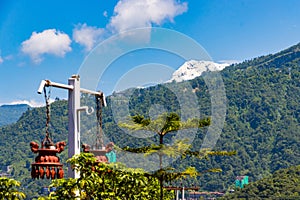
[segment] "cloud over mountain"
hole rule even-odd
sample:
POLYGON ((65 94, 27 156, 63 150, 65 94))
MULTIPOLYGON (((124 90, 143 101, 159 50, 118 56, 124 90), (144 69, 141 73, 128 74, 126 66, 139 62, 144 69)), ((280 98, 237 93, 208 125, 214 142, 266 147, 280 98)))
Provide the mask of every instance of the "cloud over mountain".
POLYGON ((42 62, 43 57, 41 57, 45 54, 49 54, 57 56, 62 57, 68 52, 72 50, 70 46, 71 42, 71 40, 68 35, 59 31, 55 29, 48 29, 39 33, 35 32, 33 32, 30 38, 22 43, 21 47, 21 51, 26 54, 30 56, 33 62, 38 63, 42 62))

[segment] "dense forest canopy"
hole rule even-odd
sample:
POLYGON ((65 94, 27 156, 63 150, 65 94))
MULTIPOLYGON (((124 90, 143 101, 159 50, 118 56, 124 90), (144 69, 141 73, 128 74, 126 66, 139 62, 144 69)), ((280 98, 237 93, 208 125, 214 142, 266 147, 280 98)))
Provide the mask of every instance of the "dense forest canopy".
POLYGON ((277 170, 275 173, 269 176, 245 186, 245 188, 237 190, 234 194, 225 195, 224 199, 240 199, 244 198, 245 199, 249 198, 258 199, 298 199, 300 195, 300 165, 294 166, 284 169, 277 170))

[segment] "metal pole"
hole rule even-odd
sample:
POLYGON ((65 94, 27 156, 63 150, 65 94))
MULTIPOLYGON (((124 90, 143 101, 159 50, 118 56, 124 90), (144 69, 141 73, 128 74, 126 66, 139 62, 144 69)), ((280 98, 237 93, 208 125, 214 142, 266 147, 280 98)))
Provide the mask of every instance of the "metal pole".
MULTIPOLYGON (((89 112, 87 106, 80 107, 80 92, 85 93, 97 95, 101 96, 103 101, 103 106, 106 106, 105 97, 102 91, 98 91, 98 92, 80 88, 80 79, 79 75, 73 75, 68 81, 68 85, 63 84, 49 81, 51 80, 42 80, 38 89, 38 93, 41 94, 44 88, 51 86, 63 89, 68 89, 69 93, 68 94, 68 116, 69 120, 68 129, 68 140, 69 146, 68 155, 69 159, 75 155, 80 154, 80 111, 84 111, 88 114, 90 114, 94 111, 89 112)), ((80 173, 72 170, 71 166, 69 166, 68 173, 68 177, 73 178, 80 178, 80 173)))
POLYGON ((185 196, 184 191, 185 193, 184 188, 183 186, 182 191, 182 200, 185 200, 185 196))
POLYGON ((176 200, 179 200, 179 190, 176 190, 176 200))
MULTIPOLYGON (((69 146, 68 153, 68 157, 70 158, 74 156, 75 155, 80 154, 80 127, 77 122, 80 122, 80 113, 76 111, 78 111, 80 107, 80 82, 79 75, 73 75, 68 81, 69 85, 73 86, 73 90, 69 90, 69 95, 68 104, 69 112, 68 139, 69 146)), ((68 177, 73 178, 78 178, 80 177, 80 173, 78 171, 72 170, 71 166, 69 166, 68 173, 68 177)))

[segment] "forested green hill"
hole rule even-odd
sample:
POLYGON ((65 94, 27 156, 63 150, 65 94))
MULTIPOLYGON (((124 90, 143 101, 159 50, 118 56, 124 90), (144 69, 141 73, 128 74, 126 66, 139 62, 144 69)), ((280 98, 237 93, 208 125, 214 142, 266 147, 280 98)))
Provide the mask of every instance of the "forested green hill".
MULTIPOLYGON (((34 108, 24 113, 17 122, 11 125, 0 127, 0 162, 3 169, 6 166, 12 166, 12 170, 11 172, 12 177, 20 181, 25 192, 28 198, 36 195, 40 191, 42 186, 48 185, 49 181, 35 181, 31 179, 30 171, 31 169, 30 163, 34 162, 34 158, 38 155, 31 152, 29 143, 32 141, 40 142, 45 136, 46 112, 45 106, 40 108, 34 108)), ((50 130, 53 135, 55 142, 63 140, 66 142, 68 121, 67 117, 68 113, 66 101, 57 101, 52 103, 50 130)), ((62 153, 65 158, 68 156, 66 151, 62 153)))
MULTIPOLYGON (((173 167, 180 169, 190 165, 194 166, 200 171, 212 168, 223 168, 223 173, 203 174, 196 183, 204 190, 225 190, 233 185, 236 175, 248 175, 251 183, 269 175, 279 169, 300 164, 300 139, 299 135, 300 109, 299 101, 300 97, 300 44, 276 54, 264 56, 225 68, 221 73, 226 90, 227 104, 227 110, 225 123, 221 135, 214 150, 237 151, 237 155, 230 157, 216 157, 209 160, 201 160, 190 158, 173 163, 173 167)), ((149 117, 156 114, 148 109, 156 105, 157 110, 171 111, 180 113, 183 109, 179 102, 184 102, 185 112, 195 112, 194 104, 188 96, 179 99, 170 88, 175 84, 178 90, 182 90, 183 95, 187 90, 192 90, 198 99, 201 117, 211 116, 211 107, 210 94, 202 76, 184 83, 171 83, 150 87, 145 89, 134 89, 109 96, 107 100, 109 106, 105 108, 103 114, 104 132, 106 136, 106 141, 112 141, 120 147, 129 146, 135 147, 148 145, 158 140, 155 136, 147 139, 133 137, 123 132, 117 125, 120 114, 142 114, 149 117), (117 114, 111 105, 116 102, 120 105, 117 114), (130 100, 126 106, 122 107, 125 98, 130 100)), ((30 152, 29 142, 33 140, 40 141, 44 137, 45 127, 45 108, 35 108, 24 113, 17 123, 0 128, 0 146, 1 150, 0 161, 3 165, 11 165, 15 168, 12 173, 13 177, 22 181, 24 187, 31 187, 38 184, 30 179, 30 164, 36 155, 30 152)), ((51 104, 51 128, 55 141, 67 140, 67 101, 57 101, 51 104)), ((81 126, 82 130, 82 141, 92 143, 96 129, 95 115, 88 116, 82 114, 81 126)), ((207 128, 198 131, 193 143, 193 149, 197 151, 200 147, 207 130, 207 128)), ((94 106, 94 99, 85 96, 82 100, 82 105, 94 106)), ((192 179, 183 184, 189 185, 196 184, 192 179)), ((62 158, 66 158, 66 150, 62 158)))
POLYGON ((227 195, 223 199, 247 199, 251 198, 252 199, 300 199, 300 165, 297 166, 294 166, 286 169, 282 169, 277 171, 272 175, 255 182, 251 183, 244 188, 237 191, 233 194, 227 195))
POLYGON ((30 106, 26 104, 19 104, 15 105, 1 105, 0 108, 0 126, 7 125, 16 122, 21 116, 21 115, 29 109, 30 109, 30 106))

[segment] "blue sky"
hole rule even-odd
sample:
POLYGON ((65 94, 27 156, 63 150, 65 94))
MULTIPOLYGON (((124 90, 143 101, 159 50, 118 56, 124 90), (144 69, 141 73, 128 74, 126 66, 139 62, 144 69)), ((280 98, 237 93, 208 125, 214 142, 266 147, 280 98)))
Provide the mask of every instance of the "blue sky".
MULTIPOLYGON (((161 27, 177 31, 193 39, 203 47, 215 62, 241 61, 259 56, 277 52, 300 42, 300 0, 160 0, 97 0, 81 1, 77 0, 67 1, 53 0, 49 1, 27 0, 0 0, 0 104, 28 102, 35 106, 44 102, 42 95, 36 93, 38 87, 41 80, 46 79, 65 84, 70 76, 79 72, 83 62, 95 46, 116 34, 133 28, 150 27, 161 27)), ((138 65, 154 61, 148 58, 156 57, 156 53, 146 52, 145 56, 136 55, 130 56, 123 62, 116 62, 109 75, 112 80, 117 79, 121 68, 128 64, 127 70, 137 64, 131 60, 139 59, 138 65)), ((168 55, 160 55, 161 59, 157 61, 176 69, 184 62, 180 59, 169 59, 168 55)), ((52 89, 51 94, 52 98, 58 97, 63 98, 67 97, 67 92, 60 89, 52 89)), ((105 81, 98 87, 109 94, 111 86, 109 81, 105 81)))

